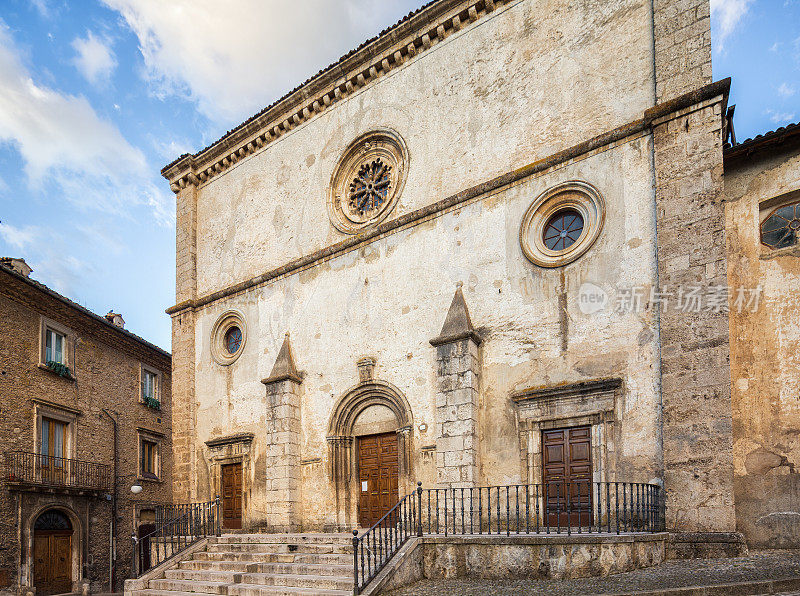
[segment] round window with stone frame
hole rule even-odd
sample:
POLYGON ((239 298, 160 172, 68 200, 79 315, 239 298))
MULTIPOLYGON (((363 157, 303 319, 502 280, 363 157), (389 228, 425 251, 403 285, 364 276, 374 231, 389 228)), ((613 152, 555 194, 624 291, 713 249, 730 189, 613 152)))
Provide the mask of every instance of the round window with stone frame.
POLYGON ((213 359, 220 365, 226 366, 234 363, 242 353, 246 342, 246 328, 243 316, 238 311, 230 310, 224 313, 218 318, 213 327, 211 337, 211 350, 213 359))
POLYGON ((800 201, 774 209, 766 218, 761 225, 761 242, 770 248, 775 249, 785 248, 797 245, 800 237, 800 201))
POLYGON ((408 153, 405 143, 396 132, 386 129, 381 129, 363 135, 350 144, 340 159, 333 173, 328 193, 327 205, 332 224, 343 233, 354 234, 385 219, 393 210, 401 194, 405 181, 408 163, 408 153))
POLYGON ((526 258, 536 265, 549 268, 562 266, 572 262, 584 254, 592 246, 599 236, 605 221, 605 202, 599 191, 591 184, 581 181, 569 181, 553 187, 542 193, 534 200, 525 213, 520 228, 519 237, 521 248, 526 258))

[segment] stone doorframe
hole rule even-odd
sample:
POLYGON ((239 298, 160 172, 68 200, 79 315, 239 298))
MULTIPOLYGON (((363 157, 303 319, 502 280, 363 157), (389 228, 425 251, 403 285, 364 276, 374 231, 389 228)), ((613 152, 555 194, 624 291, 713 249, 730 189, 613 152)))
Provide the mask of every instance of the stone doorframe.
POLYGON ((615 426, 622 389, 622 380, 617 378, 587 381, 553 387, 532 388, 514 393, 511 398, 514 403, 518 427, 523 477, 528 484, 541 484, 543 470, 542 451, 542 431, 553 429, 591 426, 592 482, 617 482, 617 467, 615 426))
POLYGON ((412 452, 413 420, 410 404, 400 390, 391 383, 373 378, 375 359, 365 358, 358 362, 360 382, 343 394, 332 411, 327 433, 329 478, 334 487, 336 507, 336 518, 335 529, 349 529, 358 523, 358 476, 357 437, 367 433, 355 429, 358 416, 371 406, 384 406, 393 412, 397 424, 391 429, 385 428, 375 429, 369 432, 385 432, 393 430, 398 434, 398 492, 401 497, 411 491, 415 485, 411 472, 412 452))
POLYGON ((254 433, 241 433, 206 441, 207 450, 206 457, 208 461, 211 499, 222 495, 222 465, 241 463, 242 467, 242 528, 247 528, 248 518, 248 507, 252 487, 251 478, 251 459, 250 454, 254 433))
POLYGON ((24 541, 25 563, 20 570, 19 578, 20 588, 33 588, 34 568, 34 526, 39 516, 48 511, 55 510, 66 515, 72 526, 71 554, 72 558, 71 564, 72 592, 81 592, 84 581, 83 572, 84 567, 85 531, 86 525, 78 514, 73 508, 62 502, 54 501, 55 502, 40 503, 28 514, 24 522, 24 541))

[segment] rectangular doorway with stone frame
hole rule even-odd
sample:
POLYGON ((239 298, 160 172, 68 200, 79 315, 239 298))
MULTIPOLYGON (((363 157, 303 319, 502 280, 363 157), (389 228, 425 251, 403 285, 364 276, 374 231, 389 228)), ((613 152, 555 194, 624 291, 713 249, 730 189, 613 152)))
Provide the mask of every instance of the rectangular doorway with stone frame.
POLYGON ((359 498, 359 523, 361 527, 368 528, 379 522, 394 505, 398 500, 398 440, 396 431, 374 435, 369 435, 358 438, 359 498))

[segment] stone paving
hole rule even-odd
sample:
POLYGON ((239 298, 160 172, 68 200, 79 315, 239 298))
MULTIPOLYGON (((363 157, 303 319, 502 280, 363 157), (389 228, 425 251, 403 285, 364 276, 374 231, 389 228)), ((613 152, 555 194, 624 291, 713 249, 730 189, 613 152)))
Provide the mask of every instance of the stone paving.
POLYGON ((473 579, 425 580, 385 594, 392 596, 482 596, 517 595, 584 596, 599 594, 624 594, 693 586, 705 586, 735 583, 785 579, 800 576, 800 550, 786 551, 753 551, 749 556, 727 559, 693 560, 678 560, 668 561, 657 567, 601 578, 589 578, 569 580, 517 580, 473 579))

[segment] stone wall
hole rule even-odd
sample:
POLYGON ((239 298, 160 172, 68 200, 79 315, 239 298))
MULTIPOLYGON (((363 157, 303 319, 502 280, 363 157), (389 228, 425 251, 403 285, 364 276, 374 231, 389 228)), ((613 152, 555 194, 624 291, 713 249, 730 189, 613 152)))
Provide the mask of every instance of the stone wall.
MULTIPOLYGON (((655 274, 654 222, 650 164, 651 143, 648 135, 634 135, 625 141, 580 156, 501 190, 387 234, 349 252, 313 264, 300 271, 196 309, 195 382, 197 401, 195 450, 202 451, 205 441, 240 431, 255 434, 251 459, 259 469, 266 451, 259 439, 269 422, 262 380, 270 371, 289 329, 299 368, 307 373, 303 380, 301 457, 304 530, 325 526, 326 518, 336 520, 335 490, 325 474, 328 463, 327 429, 335 405, 359 380, 357 362, 364 356, 375 357, 375 378, 392 384, 407 398, 412 415, 410 480, 436 485, 436 468, 425 457, 436 444, 437 349, 429 341, 440 332, 459 280, 474 325, 482 340, 480 347, 481 376, 476 418, 479 455, 479 482, 492 485, 519 482, 527 474, 520 461, 518 426, 510 396, 523 388, 616 377, 625 383, 618 402, 620 422, 612 439, 617 466, 614 478, 646 482, 658 477, 657 381, 655 368, 657 331, 651 310, 618 313, 613 307, 617 289, 632 287, 651 288, 655 274), (593 183, 606 197, 606 222, 602 233, 588 254, 567 267, 552 270, 536 267, 525 259, 518 240, 523 213, 537 196, 558 183, 578 179, 593 183), (249 335, 240 357, 231 366, 217 366, 208 348, 215 320, 230 308, 241 312, 249 335), (583 282, 591 282, 608 294, 606 308, 588 314, 581 310, 579 298, 583 282)), ((201 472, 196 477, 198 499, 213 498, 213 480, 201 472)))
MULTIPOLYGON (((174 380, 173 395, 173 410, 175 414, 173 431, 174 449, 174 496, 177 502, 191 502, 196 496, 192 480, 196 476, 195 429, 195 416, 194 411, 195 389, 195 318, 192 310, 186 310, 172 316, 172 376, 174 380)), ((197 189, 192 185, 179 192, 176 199, 176 303, 196 298, 196 205, 197 189)))
POLYGON ((639 117, 653 102, 649 0, 607 0, 600 3, 554 2, 544 11, 539 0, 513 0, 421 53, 323 111, 201 185, 197 201, 197 290, 200 297, 243 281, 344 238, 327 222, 326 193, 336 164, 346 147, 361 134, 383 127, 396 131, 407 143, 410 165, 404 190, 393 215, 398 217, 469 187, 542 158, 639 117))
POLYGON ((712 56, 709 0, 654 0, 655 50, 656 88, 657 103, 661 103, 696 89, 712 81, 712 56))
POLYGON ((724 204, 722 190, 722 113, 724 98, 720 97, 677 112, 655 123, 654 138, 658 255, 658 281, 662 292, 671 292, 672 299, 660 309, 662 418, 664 480, 667 497, 667 529, 688 532, 733 531, 735 527, 733 503, 733 465, 730 393, 728 316, 724 308, 708 309, 705 302, 699 310, 685 302, 687 293, 696 286, 705 297, 714 287, 727 287, 724 204), (682 294, 684 298, 684 309, 677 302, 682 294))
POLYGON ((800 281, 800 251, 797 247, 775 250, 760 243, 760 222, 778 206, 800 200, 800 146, 794 141, 738 159, 725 159, 726 226, 728 231, 728 277, 732 288, 761 289, 759 300, 749 305, 752 294, 747 294, 741 308, 736 304, 737 292, 731 295, 731 360, 736 517, 737 529, 743 533, 751 546, 762 548, 800 548, 800 482, 797 469, 800 464, 800 374, 800 363, 797 349, 800 339, 797 317, 800 301, 796 290, 800 281))
MULTIPOLYGON (((171 501, 171 385, 169 357, 62 302, 0 268, 0 385, 3 400, 0 406, 0 443, 4 453, 15 450, 35 452, 35 400, 41 400, 76 412, 73 459, 113 466, 113 426, 103 409, 107 409, 118 420, 118 464, 117 589, 128 575, 131 561, 131 537, 135 528, 135 507, 171 501), (70 367, 75 380, 69 380, 39 366, 40 332, 42 315, 67 327, 73 332, 68 337, 70 367), (144 491, 134 496, 129 489, 138 472, 137 427, 161 433, 161 481, 140 480, 144 491), (155 410, 139 403, 140 367, 142 363, 161 372, 161 410, 155 410)), ((68 496, 61 492, 11 492, 5 480, 0 489, 0 591, 16 592, 19 584, 31 585, 33 572, 29 549, 32 544, 31 525, 43 507, 55 506, 69 513, 83 552, 73 578, 83 569, 93 591, 109 591, 112 502, 105 498, 105 492, 97 496, 68 496)))

